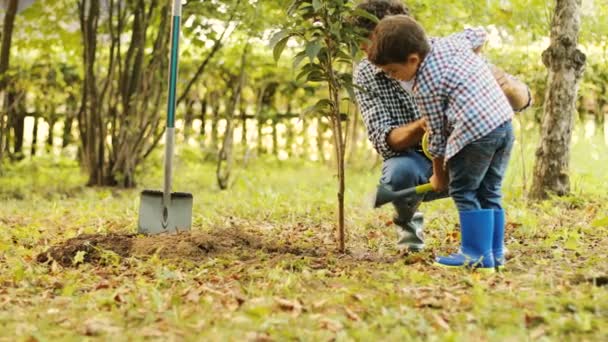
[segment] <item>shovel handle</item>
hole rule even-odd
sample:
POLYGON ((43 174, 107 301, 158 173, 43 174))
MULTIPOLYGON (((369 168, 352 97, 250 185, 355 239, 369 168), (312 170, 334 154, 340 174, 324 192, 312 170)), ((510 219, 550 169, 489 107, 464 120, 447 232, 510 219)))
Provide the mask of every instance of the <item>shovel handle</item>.
POLYGON ((425 184, 419 185, 415 187, 415 193, 418 194, 422 194, 433 191, 433 188, 430 182, 425 184))
POLYGON ((181 0, 173 0, 172 11, 171 42, 170 54, 169 75, 167 113, 166 131, 165 136, 166 141, 165 146, 164 175, 163 204, 165 208, 169 205, 171 197, 172 169, 172 164, 174 149, 174 136, 176 100, 176 86, 178 78, 179 42, 181 18, 181 0))

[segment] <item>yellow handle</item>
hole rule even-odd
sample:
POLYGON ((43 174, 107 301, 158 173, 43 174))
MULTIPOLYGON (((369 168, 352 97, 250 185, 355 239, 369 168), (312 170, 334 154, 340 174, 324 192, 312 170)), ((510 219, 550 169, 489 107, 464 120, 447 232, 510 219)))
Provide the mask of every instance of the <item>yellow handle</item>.
POLYGON ((425 132, 422 138, 422 146, 423 152, 427 158, 432 160, 433 158, 430 154, 428 150, 429 140, 429 133, 427 132, 425 132))
POLYGON ((416 194, 421 194, 433 191, 433 188, 431 184, 430 183, 426 183, 415 187, 415 190, 416 194))

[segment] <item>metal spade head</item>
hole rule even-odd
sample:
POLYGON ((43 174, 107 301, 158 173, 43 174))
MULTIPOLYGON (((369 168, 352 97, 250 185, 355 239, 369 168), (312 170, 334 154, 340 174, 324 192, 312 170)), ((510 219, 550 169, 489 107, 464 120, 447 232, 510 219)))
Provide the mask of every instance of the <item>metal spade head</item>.
POLYGON ((397 191, 393 191, 386 186, 381 184, 378 186, 374 203, 374 207, 377 208, 383 205, 394 201, 398 199, 406 198, 421 195, 425 193, 433 190, 432 185, 428 183, 426 184, 418 185, 418 186, 397 191))
POLYGON ((173 233, 187 231, 191 230, 192 220, 193 195, 189 193, 175 192, 171 193, 170 200, 166 205, 163 202, 163 191, 144 190, 141 194, 138 225, 138 233, 148 235, 153 235, 163 233, 173 233))

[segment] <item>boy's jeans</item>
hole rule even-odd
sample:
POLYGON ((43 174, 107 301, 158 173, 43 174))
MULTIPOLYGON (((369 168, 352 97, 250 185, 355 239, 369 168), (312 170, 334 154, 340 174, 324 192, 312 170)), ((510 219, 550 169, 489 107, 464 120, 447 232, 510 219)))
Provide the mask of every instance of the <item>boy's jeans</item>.
POLYGON ((487 135, 467 145, 448 161, 448 165, 450 181, 449 186, 449 194, 454 200, 459 211, 464 211, 484 209, 502 209, 501 201, 502 197, 501 188, 502 182, 510 157, 511 150, 514 142, 514 138, 511 121, 507 121, 487 135))
MULTIPOLYGON (((398 156, 384 161, 382 171, 381 183, 396 191, 426 183, 432 174, 432 163, 420 152, 410 150, 398 156)), ((396 224, 399 238, 397 244, 399 248, 404 248, 414 251, 418 251, 424 248, 423 235, 422 236, 423 224, 423 219, 422 214, 416 211, 421 201, 429 201, 440 198, 446 197, 447 193, 438 194, 436 193, 430 193, 425 196, 416 199, 404 200, 393 202, 396 212, 394 223, 396 224)))

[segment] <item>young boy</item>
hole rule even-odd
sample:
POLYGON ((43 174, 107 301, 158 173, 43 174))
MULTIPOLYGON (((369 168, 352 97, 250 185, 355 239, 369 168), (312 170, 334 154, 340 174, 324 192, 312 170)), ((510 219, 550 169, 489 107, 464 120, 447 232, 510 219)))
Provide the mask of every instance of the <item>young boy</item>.
POLYGON ((429 151, 433 158, 433 174, 430 181, 436 191, 448 189, 459 211, 461 231, 461 248, 457 254, 438 258, 436 264, 449 267, 469 267, 491 271, 503 265, 504 213, 501 204, 501 184, 509 159, 514 139, 511 124, 513 112, 507 99, 493 76, 489 66, 478 54, 486 39, 486 33, 481 29, 471 29, 443 38, 428 40, 422 27, 413 19, 407 16, 400 15, 387 17, 380 21, 375 29, 369 55, 370 60, 392 78, 405 81, 414 80, 413 92, 421 113, 427 120, 430 132, 429 151))

